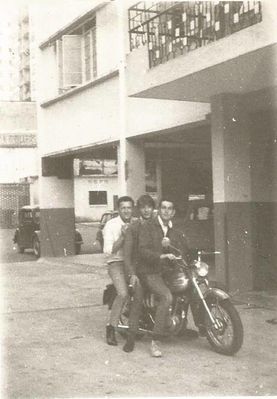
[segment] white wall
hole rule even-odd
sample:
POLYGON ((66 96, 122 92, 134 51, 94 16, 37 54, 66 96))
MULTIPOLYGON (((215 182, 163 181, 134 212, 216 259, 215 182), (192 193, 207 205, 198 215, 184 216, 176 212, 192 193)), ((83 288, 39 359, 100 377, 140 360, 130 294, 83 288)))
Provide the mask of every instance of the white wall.
POLYGON ((206 115, 210 113, 210 105, 211 104, 179 101, 161 100, 138 98, 132 98, 128 97, 127 102, 126 116, 127 120, 127 137, 135 136, 136 135, 160 130, 205 119, 206 115))
POLYGON ((106 81, 101 84, 83 91, 73 96, 69 97, 40 110, 39 144, 41 152, 45 154, 69 148, 88 145, 95 142, 116 140, 118 138, 119 126, 119 120, 118 116, 119 112, 118 95, 118 80, 116 77, 106 81))
POLYGON ((19 182, 19 179, 24 177, 33 176, 38 174, 37 153, 37 148, 0 148, 0 183, 12 183, 19 182))
POLYGON ((75 216, 77 219, 90 220, 98 221, 106 210, 113 210, 113 195, 118 195, 117 186, 118 188, 118 178, 115 176, 111 177, 99 176, 88 177, 86 176, 80 177, 74 177, 74 192, 75 212, 75 216), (107 191, 108 206, 102 205, 89 205, 89 191, 94 191, 96 190, 103 191, 107 191))
POLYGON ((35 178, 30 184, 30 205, 32 206, 39 205, 39 182, 38 178, 35 178))
POLYGON ((119 43, 118 20, 117 9, 116 4, 110 3, 109 5, 101 9, 97 12, 96 21, 96 29, 97 73, 99 77, 117 69, 118 69, 119 57, 119 43))

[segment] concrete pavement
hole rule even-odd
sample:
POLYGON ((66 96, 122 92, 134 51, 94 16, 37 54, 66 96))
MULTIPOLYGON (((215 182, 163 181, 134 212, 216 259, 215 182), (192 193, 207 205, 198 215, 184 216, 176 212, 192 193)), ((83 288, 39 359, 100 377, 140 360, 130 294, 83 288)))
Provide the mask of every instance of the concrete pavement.
POLYGON ((135 396, 250 395, 277 395, 276 371, 277 361, 276 357, 277 347, 276 336, 277 326, 274 322, 277 316, 277 307, 276 292, 262 293, 243 293, 234 297, 244 325, 245 335, 243 347, 235 357, 226 357, 213 352, 205 338, 188 341, 181 338, 174 338, 164 344, 164 358, 154 359, 149 356, 149 338, 144 338, 138 342, 133 353, 127 354, 122 351, 123 338, 119 337, 119 347, 109 347, 105 342, 104 332, 107 314, 107 310, 102 304, 102 290, 109 281, 103 261, 103 254, 59 258, 42 259, 36 262, 2 264, 2 341, 4 356, 2 362, 2 396, 11 398, 135 396))

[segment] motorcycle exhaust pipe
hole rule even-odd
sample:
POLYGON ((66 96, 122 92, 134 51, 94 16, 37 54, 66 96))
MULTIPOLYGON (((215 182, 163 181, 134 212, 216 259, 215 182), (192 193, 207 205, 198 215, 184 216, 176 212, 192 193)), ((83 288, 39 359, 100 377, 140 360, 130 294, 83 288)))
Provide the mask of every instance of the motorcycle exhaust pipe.
MULTIPOLYGON (((149 333, 151 334, 152 332, 148 330, 141 328, 139 328, 137 332, 140 333, 146 334, 146 333, 150 334, 149 333)), ((120 330, 124 330, 127 331, 129 330, 129 326, 123 325, 119 325, 116 327, 120 330)))

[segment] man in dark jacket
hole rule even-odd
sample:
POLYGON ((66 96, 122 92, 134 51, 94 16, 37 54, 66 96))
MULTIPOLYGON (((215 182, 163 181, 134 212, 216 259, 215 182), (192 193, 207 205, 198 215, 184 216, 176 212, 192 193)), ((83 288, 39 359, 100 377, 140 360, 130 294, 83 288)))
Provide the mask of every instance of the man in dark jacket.
POLYGON ((139 231, 139 255, 140 259, 139 264, 140 265, 139 272, 143 277, 144 282, 150 291, 156 295, 159 301, 155 317, 155 324, 153 332, 153 339, 151 343, 151 356, 158 357, 162 356, 158 341, 165 335, 165 331, 169 317, 169 309, 172 303, 172 295, 169 289, 165 284, 162 275, 163 269, 170 266, 170 263, 175 260, 179 254, 173 247, 181 251, 182 255, 185 257, 188 251, 188 248, 185 236, 182 232, 174 228, 172 224, 172 219, 175 214, 175 210, 173 202, 168 199, 162 199, 159 205, 158 216, 142 225, 139 231), (172 246, 166 247, 164 244, 168 238, 172 246))
POLYGON ((154 201, 151 196, 146 194, 139 197, 137 202, 137 206, 140 216, 135 222, 130 225, 126 232, 123 250, 124 250, 124 261, 125 273, 128 281, 133 290, 133 299, 130 306, 129 325, 129 329, 126 342, 123 348, 124 352, 129 352, 133 351, 135 344, 135 338, 138 327, 139 317, 140 315, 143 297, 143 289, 139 279, 138 250, 138 237, 140 228, 145 221, 151 219, 155 205, 154 201))

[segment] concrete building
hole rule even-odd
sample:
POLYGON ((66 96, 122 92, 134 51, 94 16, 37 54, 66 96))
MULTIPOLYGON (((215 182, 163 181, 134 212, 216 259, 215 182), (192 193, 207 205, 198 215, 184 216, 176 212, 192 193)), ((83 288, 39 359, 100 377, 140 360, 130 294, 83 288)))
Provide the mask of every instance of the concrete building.
POLYGON ((19 93, 20 101, 35 101, 36 61, 36 52, 34 36, 34 29, 32 21, 32 16, 27 6, 19 8, 19 22, 18 29, 19 51, 19 93))
POLYGON ((18 50, 18 8, 5 4, 2 2, 0 6, 1 15, 2 15, 0 27, 0 101, 18 101, 19 97, 19 84, 18 67, 19 63, 18 50))
POLYGON ((0 203, 1 207, 0 214, 0 223, 2 227, 12 227, 18 223, 17 217, 19 208, 24 205, 28 205, 38 201, 36 191, 38 168, 38 160, 36 136, 37 130, 36 107, 35 103, 15 102, 0 102, 0 203))
POLYGON ((67 253, 73 253, 74 207, 73 158, 115 159, 118 165, 117 190, 116 195, 129 194, 136 198, 147 190, 156 196, 169 195, 174 198, 180 215, 187 218, 200 234, 206 231, 210 242, 221 253, 216 259, 216 277, 232 290, 268 287, 276 276, 277 181, 276 128, 276 8, 273 0, 244 2, 108 2, 92 1, 66 7, 60 3, 46 10, 49 18, 45 18, 45 6, 37 6, 36 12, 40 53, 38 62, 39 148, 42 165, 40 180, 40 203, 42 210, 42 255, 63 255, 65 247, 67 253), (190 200, 201 197, 202 206, 200 211, 190 200), (146 184, 146 171, 151 184, 146 184))
POLYGON ((37 130, 36 104, 31 102, 30 103, 20 102, 0 102, 0 118, 1 122, 0 127, 0 157, 1 161, 0 176, 0 183, 19 183, 22 178, 29 176, 33 176, 38 174, 37 150, 37 138, 36 140, 37 130))
POLYGON ((114 208, 117 200, 118 185, 117 160, 101 159, 74 159, 74 201, 75 217, 76 221, 99 221, 103 213, 114 208))

